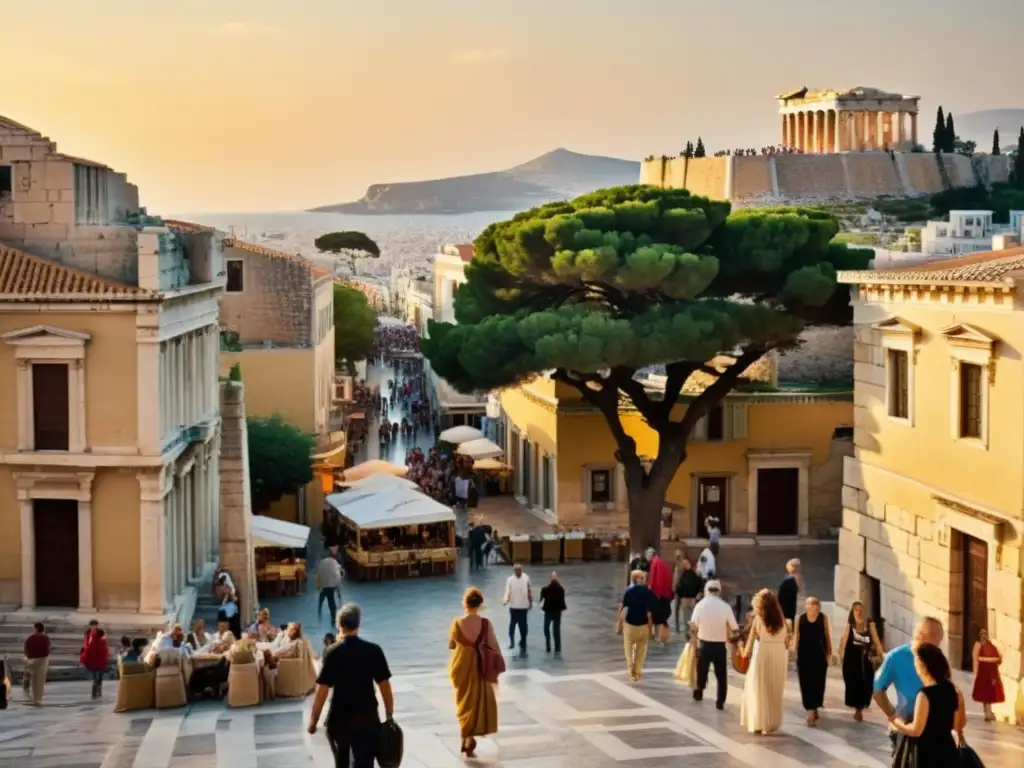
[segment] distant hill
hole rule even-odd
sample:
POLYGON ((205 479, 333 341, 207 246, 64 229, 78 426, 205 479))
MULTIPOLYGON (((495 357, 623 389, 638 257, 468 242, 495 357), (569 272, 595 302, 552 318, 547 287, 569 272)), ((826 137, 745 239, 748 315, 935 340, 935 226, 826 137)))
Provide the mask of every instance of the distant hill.
MULTIPOLYGON (((998 126, 1000 134, 1000 143, 1004 150, 1015 147, 1021 128, 1024 124, 1024 109, 995 109, 954 115, 956 132, 962 139, 976 141, 979 152, 990 152, 993 132, 998 126)), ((930 145, 930 135, 929 131, 926 144, 930 145)))
POLYGON ((555 200, 567 199, 601 188, 639 183, 640 162, 582 154, 559 148, 508 170, 425 181, 371 185, 360 200, 310 209, 310 211, 355 214, 456 214, 489 211, 516 211, 555 200))

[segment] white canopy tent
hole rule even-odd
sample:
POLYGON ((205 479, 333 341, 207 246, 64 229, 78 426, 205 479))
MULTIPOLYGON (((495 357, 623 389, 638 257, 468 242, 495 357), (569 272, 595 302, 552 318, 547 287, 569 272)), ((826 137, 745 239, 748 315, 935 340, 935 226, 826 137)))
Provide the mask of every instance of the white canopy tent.
POLYGON ((455 521, 455 516, 452 509, 426 496, 418 491, 407 488, 397 487, 368 495, 338 508, 335 503, 336 499, 347 494, 339 494, 328 497, 327 501, 338 510, 339 514, 361 530, 406 526, 455 521))
POLYGON ((307 546, 310 530, 308 526, 289 522, 262 515, 252 517, 251 526, 252 543, 254 548, 284 548, 299 549, 307 546))
POLYGON ((457 445, 476 440, 483 439, 485 436, 482 431, 474 427, 466 425, 460 425, 442 431, 439 436, 439 440, 457 445))
POLYGON ((504 452, 497 444, 486 438, 474 440, 459 445, 456 452, 470 457, 476 460, 492 458, 497 458, 503 456, 504 452))
POLYGON ((403 488, 415 489, 419 487, 415 482, 396 475, 381 473, 368 476, 347 485, 347 491, 343 495, 347 501, 351 501, 357 496, 363 496, 367 494, 398 487, 403 488))

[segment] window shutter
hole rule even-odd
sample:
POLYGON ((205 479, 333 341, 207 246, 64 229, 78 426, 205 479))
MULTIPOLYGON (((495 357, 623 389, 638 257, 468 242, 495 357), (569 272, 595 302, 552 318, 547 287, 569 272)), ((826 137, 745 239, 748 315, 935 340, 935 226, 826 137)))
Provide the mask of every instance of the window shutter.
POLYGON ((728 439, 737 440, 747 439, 747 403, 734 403, 727 406, 727 426, 731 431, 728 439))

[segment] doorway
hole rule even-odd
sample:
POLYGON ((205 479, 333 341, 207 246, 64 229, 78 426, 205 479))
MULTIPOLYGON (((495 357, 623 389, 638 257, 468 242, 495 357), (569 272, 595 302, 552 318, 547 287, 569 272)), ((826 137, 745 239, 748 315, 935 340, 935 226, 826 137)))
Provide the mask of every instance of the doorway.
POLYGON ((716 517, 722 534, 727 534, 727 492, 728 478, 723 476, 697 477, 697 494, 696 537, 707 537, 707 530, 706 521, 708 517, 716 517))
POLYGON ((74 500, 37 499, 32 501, 35 542, 35 562, 36 606, 43 607, 78 608, 79 602, 78 502, 74 500))
POLYGON ((761 536, 797 536, 799 531, 799 468, 770 468, 757 470, 757 534, 761 536))
POLYGON ((980 632, 987 629, 988 546, 986 542, 962 533, 963 577, 963 611, 964 617, 963 621, 964 633, 961 652, 961 669, 969 671, 973 668, 972 657, 973 644, 978 640, 980 632))

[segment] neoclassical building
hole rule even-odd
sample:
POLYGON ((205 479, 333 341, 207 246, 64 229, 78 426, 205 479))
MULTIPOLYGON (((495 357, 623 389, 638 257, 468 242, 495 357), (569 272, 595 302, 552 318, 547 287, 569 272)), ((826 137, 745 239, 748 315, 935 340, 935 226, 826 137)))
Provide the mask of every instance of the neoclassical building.
POLYGON ((0 178, 14 180, 0 195, 0 604, 83 620, 94 616, 139 625, 164 621, 168 615, 190 615, 198 581, 216 560, 218 544, 219 477, 218 298, 225 283, 221 237, 213 232, 176 233, 138 207, 137 189, 105 165, 59 154, 50 139, 20 124, 0 118, 0 178))
POLYGON ((808 153, 829 153, 911 149, 918 141, 917 119, 919 97, 886 92, 872 88, 859 87, 841 91, 833 90, 812 91, 804 87, 797 90, 781 93, 777 97, 781 119, 781 145, 808 153))

